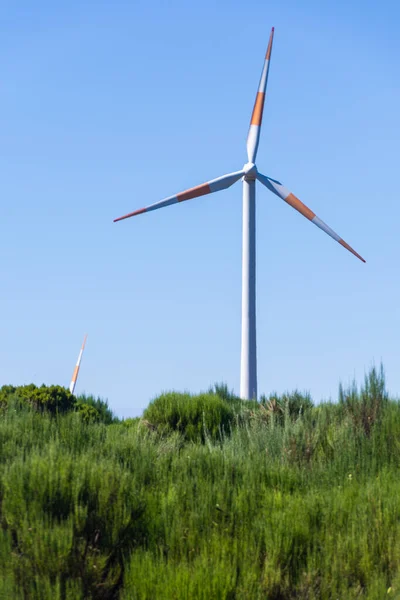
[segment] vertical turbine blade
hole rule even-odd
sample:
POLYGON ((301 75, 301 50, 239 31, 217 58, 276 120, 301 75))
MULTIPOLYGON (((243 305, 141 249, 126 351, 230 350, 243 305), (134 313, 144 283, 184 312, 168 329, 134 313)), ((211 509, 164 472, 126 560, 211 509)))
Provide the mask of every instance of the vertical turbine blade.
POLYGON ((86 334, 81 348, 75 368, 73 374, 69 389, 73 395, 74 391, 76 384, 80 367, 80 365, 87 338, 87 334, 86 334))
POLYGON ((272 28, 266 54, 257 94, 254 106, 249 130, 247 140, 247 150, 248 160, 250 163, 254 163, 256 158, 260 135, 262 120, 265 99, 268 77, 270 60, 271 56, 274 32, 274 28, 272 28))
POLYGON ((279 182, 263 175, 261 173, 257 173, 257 179, 272 192, 279 197, 322 230, 360 260, 365 263, 365 259, 362 257, 348 244, 325 223, 317 217, 315 213, 302 202, 292 193, 288 190, 279 182))

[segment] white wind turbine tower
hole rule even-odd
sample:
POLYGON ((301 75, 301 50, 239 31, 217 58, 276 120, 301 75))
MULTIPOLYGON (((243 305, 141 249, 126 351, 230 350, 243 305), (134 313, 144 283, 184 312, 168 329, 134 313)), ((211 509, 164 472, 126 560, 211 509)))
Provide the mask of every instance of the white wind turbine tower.
POLYGON ((258 172, 255 163, 259 141, 272 47, 274 32, 272 28, 250 124, 247 140, 247 153, 248 161, 241 170, 217 178, 115 219, 114 222, 177 203, 228 188, 241 178, 243 182, 243 219, 242 274, 242 329, 241 354, 240 396, 244 399, 257 399, 256 320, 256 248, 255 225, 255 187, 256 179, 283 200, 294 208, 362 261, 366 261, 356 252, 338 235, 294 195, 290 192, 279 182, 258 172))

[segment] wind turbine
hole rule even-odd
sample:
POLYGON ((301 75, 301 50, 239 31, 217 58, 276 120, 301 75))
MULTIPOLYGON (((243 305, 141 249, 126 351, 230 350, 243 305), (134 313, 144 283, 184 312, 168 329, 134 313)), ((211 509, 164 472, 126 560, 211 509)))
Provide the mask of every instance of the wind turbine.
POLYGON ((255 164, 260 135, 274 32, 272 28, 260 80, 252 115, 247 140, 247 153, 248 161, 241 170, 217 178, 115 219, 114 222, 177 203, 229 188, 241 178, 243 183, 242 277, 242 311, 240 397, 244 399, 257 399, 256 322, 256 248, 255 225, 255 187, 256 179, 276 195, 287 203, 348 250, 363 262, 366 261, 311 210, 279 182, 258 172, 255 164))
POLYGON ((87 334, 86 334, 83 341, 78 357, 78 358, 73 374, 69 389, 72 395, 74 392, 79 372, 81 361, 87 338, 87 334))

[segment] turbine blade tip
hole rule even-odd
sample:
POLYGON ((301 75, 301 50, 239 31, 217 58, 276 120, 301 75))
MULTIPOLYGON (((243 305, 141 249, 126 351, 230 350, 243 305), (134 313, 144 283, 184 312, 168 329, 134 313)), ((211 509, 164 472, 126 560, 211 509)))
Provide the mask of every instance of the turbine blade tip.
POLYGON ((274 33, 275 27, 272 27, 272 31, 271 29, 272 33, 274 33))

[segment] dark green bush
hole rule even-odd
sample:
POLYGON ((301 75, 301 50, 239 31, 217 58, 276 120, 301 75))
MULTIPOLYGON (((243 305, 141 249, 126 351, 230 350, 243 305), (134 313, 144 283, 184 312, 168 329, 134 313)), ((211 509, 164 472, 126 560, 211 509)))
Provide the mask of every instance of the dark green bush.
POLYGON ((16 387, 11 385, 3 385, 0 389, 0 407, 3 408, 7 407, 7 406, 10 401, 10 399, 15 397, 16 393, 16 387))
POLYGON ((66 412, 74 409, 75 397, 66 388, 56 385, 48 386, 42 385, 40 388, 33 384, 21 386, 16 387, 8 385, 3 386, 0 390, 0 405, 6 407, 10 401, 27 405, 38 411, 46 411, 53 414, 66 412))
POLYGON ((187 441, 205 441, 207 436, 214 440, 219 439, 222 434, 229 434, 231 428, 235 422, 235 412, 231 406, 217 395, 210 393, 206 394, 194 395, 174 392, 164 394, 153 400, 143 414, 144 419, 161 433, 169 433, 176 430, 183 435, 187 441))
POLYGON ((85 395, 81 395, 76 398, 76 409, 83 414, 90 415, 94 420, 99 421, 107 425, 116 422, 117 420, 110 408, 107 401, 100 398, 96 398, 91 395, 87 396, 85 395))
POLYGON ((58 385, 48 386, 43 385, 39 387, 33 384, 21 386, 4 385, 0 389, 0 408, 5 410, 12 405, 15 409, 26 407, 39 412, 46 412, 55 415, 74 411, 78 412, 85 421, 97 422, 101 422, 105 424, 110 424, 117 421, 109 407, 107 401, 91 396, 82 395, 78 397, 73 396, 68 389, 58 385))
POLYGON ((144 506, 131 474, 113 461, 104 459, 97 461, 97 453, 87 453, 77 457, 54 446, 46 454, 32 453, 29 458, 16 460, 3 474, 3 495, 1 517, 2 529, 7 533, 8 543, 11 549, 8 565, 26 598, 44 597, 44 590, 31 591, 31 583, 37 578, 43 583, 48 578, 53 584, 58 581, 61 599, 69 585, 75 582, 76 589, 81 589, 83 598, 98 600, 114 599, 123 580, 125 556, 138 544, 142 544, 146 534, 146 527, 143 520, 144 506))
POLYGON ((82 403, 76 403, 75 407, 75 411, 79 414, 84 421, 88 423, 91 422, 100 422, 101 416, 98 410, 93 406, 88 404, 82 403))

